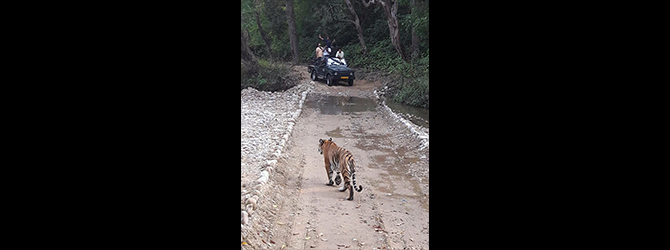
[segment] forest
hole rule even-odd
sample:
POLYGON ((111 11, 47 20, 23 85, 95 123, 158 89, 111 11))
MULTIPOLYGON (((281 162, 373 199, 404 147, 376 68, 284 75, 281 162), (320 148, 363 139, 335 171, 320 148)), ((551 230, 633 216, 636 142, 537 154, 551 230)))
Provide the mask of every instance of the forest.
POLYGON ((315 57, 315 49, 318 43, 325 44, 319 37, 330 37, 335 48, 341 48, 350 67, 359 72, 382 77, 388 89, 387 96, 398 102, 428 109, 429 75, 429 0, 241 0, 241 88, 252 87, 264 90, 275 90, 289 81, 286 77, 290 65, 308 65, 315 57))

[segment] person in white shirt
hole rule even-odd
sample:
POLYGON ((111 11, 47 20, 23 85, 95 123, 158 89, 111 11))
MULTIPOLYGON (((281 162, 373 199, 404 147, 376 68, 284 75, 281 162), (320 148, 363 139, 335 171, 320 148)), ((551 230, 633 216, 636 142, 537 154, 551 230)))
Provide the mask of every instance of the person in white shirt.
POLYGON ((339 48, 336 54, 336 57, 340 59, 343 59, 344 58, 344 54, 342 50, 340 49, 339 48))
POLYGON ((331 48, 330 47, 326 47, 323 52, 323 56, 326 57, 330 57, 331 52, 331 48))

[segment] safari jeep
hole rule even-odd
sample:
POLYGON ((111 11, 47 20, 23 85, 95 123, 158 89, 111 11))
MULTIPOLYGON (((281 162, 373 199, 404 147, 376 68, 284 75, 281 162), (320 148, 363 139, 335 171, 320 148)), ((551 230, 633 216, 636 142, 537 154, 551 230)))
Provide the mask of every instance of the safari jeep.
POLYGON ((308 65, 308 71, 311 75, 311 78, 314 82, 318 79, 326 79, 327 86, 331 86, 341 80, 346 80, 349 86, 353 85, 355 77, 354 70, 348 68, 345 60, 334 57, 327 57, 317 60, 315 65, 308 65))

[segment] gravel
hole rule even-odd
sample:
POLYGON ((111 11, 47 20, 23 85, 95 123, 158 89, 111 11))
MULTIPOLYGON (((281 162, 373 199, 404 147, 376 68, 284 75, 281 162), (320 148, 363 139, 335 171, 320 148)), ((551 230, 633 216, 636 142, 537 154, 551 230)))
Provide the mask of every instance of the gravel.
POLYGON ((296 120, 302 109, 302 104, 309 89, 313 87, 314 83, 308 80, 304 80, 299 84, 282 92, 271 92, 259 91, 250 87, 241 91, 241 206, 251 217, 255 205, 258 199, 253 197, 254 192, 259 193, 268 181, 271 173, 289 137, 296 120))

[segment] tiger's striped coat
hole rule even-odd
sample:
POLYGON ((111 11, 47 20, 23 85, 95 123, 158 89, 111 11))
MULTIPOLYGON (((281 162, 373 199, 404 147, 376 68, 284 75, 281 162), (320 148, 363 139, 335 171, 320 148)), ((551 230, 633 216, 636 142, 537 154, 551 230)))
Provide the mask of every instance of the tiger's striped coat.
POLYGON ((363 186, 359 186, 357 188, 355 176, 355 163, 352 154, 347 150, 337 146, 330 137, 328 140, 319 139, 319 152, 324 155, 325 168, 328 176, 328 183, 325 184, 331 186, 333 185, 333 170, 336 170, 335 178, 335 182, 338 186, 341 181, 340 175, 341 173, 344 180, 343 186, 338 189, 341 192, 349 190, 349 196, 346 200, 353 200, 354 190, 361 192, 363 186), (350 184, 350 175, 352 184, 350 184), (353 183, 353 188, 351 187, 353 183))

